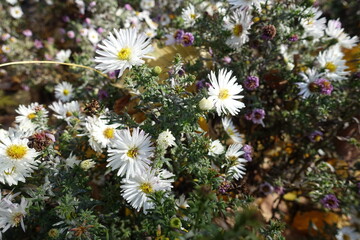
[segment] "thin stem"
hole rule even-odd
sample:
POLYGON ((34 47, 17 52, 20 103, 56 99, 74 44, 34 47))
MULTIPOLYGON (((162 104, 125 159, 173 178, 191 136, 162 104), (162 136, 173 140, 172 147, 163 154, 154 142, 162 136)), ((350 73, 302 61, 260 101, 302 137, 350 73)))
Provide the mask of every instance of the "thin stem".
POLYGON ((68 63, 53 61, 17 61, 15 62, 10 62, 2 64, 0 64, 0 68, 3 67, 13 65, 33 64, 56 64, 69 66, 82 68, 91 70, 95 72, 112 81, 112 79, 108 76, 100 71, 97 70, 91 67, 86 66, 72 63, 68 63))

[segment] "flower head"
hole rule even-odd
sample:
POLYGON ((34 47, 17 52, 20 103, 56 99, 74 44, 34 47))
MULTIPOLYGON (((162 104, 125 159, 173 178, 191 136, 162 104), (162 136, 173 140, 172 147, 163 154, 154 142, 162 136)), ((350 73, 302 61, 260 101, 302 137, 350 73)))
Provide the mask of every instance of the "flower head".
POLYGON ((175 138, 169 130, 168 129, 159 134, 157 141, 158 145, 159 145, 165 149, 168 147, 173 146, 175 146, 175 138))
POLYGON ((231 31, 231 36, 226 40, 226 44, 234 48, 239 48, 249 40, 249 30, 252 24, 252 18, 248 11, 246 11, 236 10, 230 17, 225 19, 225 28, 231 31))
POLYGON ((95 62, 99 64, 95 67, 100 70, 101 70, 105 73, 112 72, 116 70, 120 70, 118 77, 122 75, 125 69, 130 69, 134 66, 142 65, 145 61, 141 58, 153 58, 147 54, 151 52, 152 48, 150 44, 150 41, 145 34, 138 34, 136 28, 129 28, 127 29, 121 29, 118 31, 114 28, 115 37, 111 32, 108 37, 109 38, 103 40, 101 44, 97 45, 99 49, 95 52, 100 55, 95 58, 95 62))
POLYGON ((247 76, 244 82, 244 88, 248 90, 252 91, 259 87, 259 78, 255 76, 247 76))
POLYGON ((231 119, 232 118, 226 117, 224 118, 222 118, 222 123, 225 131, 230 137, 234 142, 238 143, 242 142, 242 139, 239 132, 234 125, 231 119))
POLYGON ((232 115, 236 115, 240 110, 240 109, 245 107, 244 103, 237 100, 243 98, 243 96, 238 94, 243 90, 242 86, 236 83, 237 79, 236 77, 232 77, 232 71, 228 71, 225 69, 220 69, 217 78, 213 70, 208 76, 210 80, 211 86, 208 90, 209 95, 209 99, 213 101, 218 115, 227 114, 228 112, 232 115))
POLYGON ((330 80, 338 81, 346 79, 347 75, 350 73, 346 71, 347 67, 346 64, 345 66, 346 61, 342 59, 343 57, 342 51, 341 53, 339 49, 334 48, 330 48, 330 49, 320 53, 317 58, 317 60, 321 68, 323 68, 325 72, 325 77, 330 80))
POLYGON ((320 201, 322 205, 326 208, 331 209, 335 209, 339 207, 339 203, 340 203, 339 201, 334 194, 327 194, 329 195, 325 195, 325 197, 320 201))
POLYGON ((73 87, 70 83, 66 82, 62 82, 62 83, 57 84, 54 89, 55 89, 55 97, 60 100, 64 102, 70 101, 73 96, 73 87))
POLYGON ((231 167, 229 169, 229 173, 227 174, 231 174, 233 177, 233 178, 237 180, 242 178, 245 174, 245 170, 244 163, 248 162, 247 161, 241 157, 244 153, 245 152, 241 151, 242 145, 238 143, 230 145, 225 155, 226 159, 230 162, 231 167))
POLYGON ((195 7, 191 4, 189 4, 189 6, 187 8, 183 9, 182 13, 182 17, 184 20, 185 27, 190 27, 194 25, 196 20, 199 16, 195 11, 195 7))

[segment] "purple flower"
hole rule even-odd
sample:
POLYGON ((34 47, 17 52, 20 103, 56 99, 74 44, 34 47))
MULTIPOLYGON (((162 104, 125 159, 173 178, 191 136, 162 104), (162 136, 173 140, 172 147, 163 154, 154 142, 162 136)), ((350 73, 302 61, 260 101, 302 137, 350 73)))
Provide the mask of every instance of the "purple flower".
POLYGON ((333 92, 333 87, 330 81, 326 79, 322 78, 315 80, 315 83, 318 87, 319 85, 320 90, 319 88, 321 94, 330 95, 331 95, 332 90, 333 92))
POLYGON ((225 182, 224 180, 218 188, 218 192, 221 194, 225 194, 231 187, 230 182, 229 182, 225 180, 225 182))
POLYGON ((244 82, 244 85, 245 89, 250 90, 250 91, 254 90, 259 87, 259 78, 255 76, 247 76, 244 82))
POLYGON ((278 194, 284 194, 284 187, 280 186, 276 186, 274 189, 274 191, 278 194))
POLYGON ((70 20, 69 16, 63 16, 62 19, 64 22, 69 22, 70 20))
POLYGON ((34 43, 35 48, 39 49, 43 48, 43 45, 41 41, 37 39, 36 40, 35 38, 34 43))
POLYGON ((182 42, 183 46, 188 47, 186 46, 191 46, 193 44, 194 40, 194 35, 193 37, 192 33, 186 32, 182 37, 182 42))
POLYGON ((89 18, 85 18, 85 23, 89 25, 91 24, 91 19, 89 18))
POLYGON ((223 62, 227 64, 231 63, 232 60, 229 56, 225 56, 222 60, 223 62))
POLYGON ((245 118, 250 121, 250 120, 255 124, 262 124, 260 125, 265 126, 263 120, 265 117, 265 110, 263 109, 253 109, 252 112, 245 114, 245 118))
POLYGON ((339 201, 334 194, 329 194, 327 195, 320 201, 322 205, 326 208, 331 209, 335 209, 339 207, 339 203, 340 203, 339 201))
POLYGON ((247 144, 246 143, 243 147, 244 155, 243 155, 245 159, 245 160, 250 161, 252 161, 253 150, 252 146, 251 146, 247 144))
POLYGON ((8 40, 11 36, 9 33, 5 33, 1 35, 1 39, 4 41, 8 40))
POLYGON ((126 4, 125 3, 124 8, 129 11, 133 10, 133 9, 130 4, 126 4))
POLYGON ((91 8, 96 6, 96 1, 93 1, 89 3, 89 7, 91 8))
POLYGON ((293 35, 289 38, 290 43, 291 42, 295 42, 299 40, 299 39, 298 35, 295 34, 293 35))
POLYGON ((320 131, 316 130, 312 132, 309 136, 310 141, 313 142, 318 142, 322 140, 323 133, 320 131))
POLYGON ((76 36, 75 35, 74 31, 69 31, 68 30, 67 35, 70 39, 72 39, 76 36))
POLYGON ((29 29, 27 29, 22 32, 24 36, 29 37, 33 36, 32 35, 32 31, 29 29))
POLYGON ((103 28, 99 27, 97 30, 98 33, 101 34, 105 31, 103 28))
POLYGON ((182 30, 177 30, 174 34, 174 39, 179 42, 181 41, 184 34, 184 31, 182 30))
POLYGON ((109 96, 108 92, 105 90, 101 89, 100 91, 99 89, 98 95, 98 99, 101 100, 108 98, 109 96))
POLYGON ((259 188, 260 192, 261 192, 266 195, 270 194, 274 191, 274 187, 270 184, 268 182, 264 182, 266 183, 261 184, 259 188))
POLYGON ((49 44, 53 44, 55 41, 56 40, 52 37, 49 37, 47 40, 49 44))

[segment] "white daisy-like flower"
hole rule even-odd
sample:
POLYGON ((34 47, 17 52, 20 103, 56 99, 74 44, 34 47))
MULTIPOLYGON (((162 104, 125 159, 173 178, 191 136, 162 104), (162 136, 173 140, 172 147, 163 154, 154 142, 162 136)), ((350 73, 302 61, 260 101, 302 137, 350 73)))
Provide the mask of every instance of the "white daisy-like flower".
POLYGON ((61 101, 66 102, 72 99, 73 97, 73 88, 72 84, 71 84, 67 82, 63 82, 58 84, 57 84, 54 89, 55 91, 55 97, 61 101))
POLYGON ((96 45, 99 41, 99 35, 97 31, 93 29, 90 29, 88 32, 88 38, 90 42, 94 45, 96 45))
POLYGON ((257 11, 261 10, 261 3, 263 3, 266 1, 262 0, 227 0, 230 5, 232 5, 232 8, 240 8, 244 10, 251 9, 252 9, 254 6, 257 11))
POLYGON ((224 118, 222 118, 222 123, 225 131, 230 137, 233 141, 237 143, 241 143, 242 142, 242 138, 241 138, 240 134, 234 125, 231 119, 232 118, 226 117, 224 118))
POLYGON ((122 195, 130 205, 138 211, 142 208, 144 213, 146 214, 148 209, 154 209, 154 203, 150 201, 149 195, 157 191, 167 191, 171 190, 172 186, 173 179, 168 179, 175 175, 163 170, 153 170, 149 168, 144 170, 141 174, 138 174, 128 179, 123 179, 121 189, 122 187, 122 195))
POLYGON ((141 0, 140 5, 140 7, 144 10, 148 10, 154 7, 155 5, 155 1, 153 0, 141 0))
POLYGON ((26 210, 28 205, 28 201, 24 198, 22 198, 20 204, 14 203, 10 205, 7 209, 0 209, 0 229, 1 227, 3 233, 7 231, 10 227, 16 227, 20 224, 24 232, 25 228, 23 220, 26 215, 26 210))
POLYGON ((294 62, 294 58, 293 56, 298 53, 294 51, 289 51, 288 46, 284 44, 281 44, 280 47, 280 53, 281 53, 286 64, 288 70, 292 70, 295 67, 294 62))
POLYGON ((96 162, 91 159, 89 159, 81 161, 80 166, 82 169, 86 171, 92 168, 96 165, 96 162))
POLYGON ((196 21, 196 20, 199 16, 200 15, 195 12, 195 7, 191 4, 190 4, 186 7, 188 8, 183 9, 182 14, 182 19, 183 17, 185 27, 190 27, 194 25, 196 21))
POLYGON ((54 116, 58 119, 62 119, 68 122, 70 122, 71 119, 75 118, 82 119, 82 113, 81 115, 80 105, 78 101, 72 101, 67 103, 63 103, 59 101, 60 102, 54 102, 48 107, 55 112, 54 116))
POLYGON ((7 0, 5 1, 11 4, 14 5, 19 1, 15 0, 7 0))
POLYGON ((234 75, 232 78, 232 70, 228 71, 225 69, 220 69, 218 73, 218 77, 216 77, 215 72, 211 71, 211 74, 208 75, 208 77, 212 86, 208 88, 209 99, 213 101, 217 112, 219 116, 223 113, 223 114, 227 114, 228 112, 232 115, 236 115, 240 110, 245 107, 244 103, 236 99, 241 99, 244 97, 238 94, 243 91, 242 86, 236 83, 237 79, 234 75))
POLYGON ((65 159, 65 163, 67 167, 73 168, 75 165, 79 165, 81 162, 81 160, 78 160, 75 154, 74 156, 72 152, 69 157, 65 159))
POLYGON ((157 144, 161 146, 161 147, 165 149, 169 147, 177 145, 175 143, 175 138, 169 130, 167 128, 167 130, 160 133, 157 140, 157 144))
POLYGON ((87 134, 84 135, 89 136, 89 143, 93 150, 97 152, 101 152, 103 147, 104 148, 109 147, 113 145, 115 143, 116 135, 117 131, 116 128, 120 127, 120 124, 115 123, 113 124, 109 124, 109 120, 103 119, 106 117, 101 115, 102 116, 96 117, 98 116, 87 116, 85 126, 87 130, 87 134))
POLYGON ((191 206, 188 205, 190 204, 188 204, 184 194, 183 194, 179 197, 180 198, 175 200, 176 207, 177 209, 180 208, 185 209, 191 206))
POLYGON ((230 145, 225 155, 226 159, 230 161, 231 162, 231 166, 229 169, 229 174, 231 175, 237 180, 241 178, 245 175, 245 170, 244 163, 248 161, 243 158, 240 158, 240 156, 244 154, 244 151, 241 151, 242 145, 238 143, 230 145))
POLYGON ((336 239, 339 240, 358 240, 360 239, 360 235, 357 231, 356 233, 356 229, 350 226, 347 226, 340 229, 339 230, 336 236, 336 239))
POLYGON ((338 45, 344 48, 349 48, 347 49, 353 48, 357 44, 359 40, 358 36, 353 36, 355 37, 350 38, 350 36, 343 31, 345 30, 341 27, 341 23, 338 18, 337 20, 329 20, 328 23, 327 27, 325 30, 326 34, 331 38, 336 39, 338 45))
POLYGON ((13 6, 15 7, 10 7, 9 10, 10 15, 14 18, 17 19, 21 18, 23 16, 23 12, 20 6, 13 6))
POLYGON ((249 32, 248 30, 249 30, 252 24, 252 17, 249 13, 248 11, 236 10, 231 16, 231 17, 226 19, 225 22, 225 28, 231 31, 232 35, 226 40, 226 44, 233 48, 239 49, 244 43, 248 42, 249 38, 248 36, 249 32))
POLYGON ((3 44, 1 48, 2 52, 7 53, 11 52, 11 47, 8 45, 4 44, 4 46, 3 44))
POLYGON ((126 178, 133 177, 137 175, 141 175, 144 170, 150 165, 151 161, 149 160, 153 155, 154 147, 150 146, 152 145, 150 136, 143 131, 136 127, 131 133, 130 129, 122 130, 117 134, 113 146, 108 150, 108 154, 109 158, 106 160, 109 162, 106 167, 111 167, 113 171, 119 169, 117 175, 122 176, 126 175, 126 178))
POLYGON ((85 37, 86 35, 87 37, 89 30, 87 28, 83 28, 79 30, 80 35, 85 37))
POLYGON ((316 40, 324 35, 324 30, 326 26, 326 19, 325 17, 319 18, 322 16, 322 12, 317 8, 311 7, 304 10, 304 11, 307 15, 311 15, 310 17, 301 19, 301 21, 300 22, 305 31, 305 36, 309 36, 314 37, 316 40))
POLYGON ((150 40, 144 33, 138 34, 136 29, 132 28, 128 29, 121 29, 118 31, 114 29, 115 37, 111 32, 108 38, 103 40, 101 44, 97 45, 99 49, 95 52, 101 56, 95 57, 95 62, 99 64, 95 67, 105 73, 112 72, 116 70, 120 70, 119 77, 122 75, 125 69, 130 69, 134 66, 138 65, 142 65, 145 61, 141 58, 153 58, 147 54, 153 51, 150 42, 150 40))
POLYGON ((60 62, 65 62, 70 58, 71 54, 72 53, 70 49, 66 49, 68 50, 63 50, 59 51, 56 55, 56 60, 60 62))
POLYGON ((319 79, 320 77, 324 75, 322 73, 318 73, 316 69, 307 69, 305 73, 302 73, 301 71, 300 75, 303 79, 306 82, 299 82, 295 83, 299 88, 300 90, 299 95, 303 97, 304 99, 314 95, 317 89, 316 88, 315 80, 319 79))
POLYGON ((213 156, 219 155, 223 153, 225 149, 224 147, 219 140, 215 140, 213 141, 212 141, 209 147, 209 150, 208 155, 213 156))
POLYGON ((45 124, 47 120, 48 112, 43 106, 44 105, 40 105, 36 102, 27 106, 21 105, 20 104, 17 110, 16 108, 16 112, 20 115, 16 117, 15 122, 19 124, 19 128, 24 131, 34 132, 36 128, 41 127, 42 127, 42 124, 45 124))
POLYGON ((331 48, 323 52, 320 52, 317 58, 317 60, 321 68, 325 69, 325 76, 330 80, 338 81, 346 79, 349 72, 345 71, 348 67, 346 66, 346 62, 343 58, 343 54, 336 48, 331 48))
POLYGON ((24 138, 14 137, 8 136, 1 140, 0 147, 0 181, 4 184, 6 183, 10 185, 17 185, 19 181, 25 182, 25 177, 28 177, 37 167, 38 162, 35 159, 38 154, 34 149, 28 147, 28 139, 24 138))

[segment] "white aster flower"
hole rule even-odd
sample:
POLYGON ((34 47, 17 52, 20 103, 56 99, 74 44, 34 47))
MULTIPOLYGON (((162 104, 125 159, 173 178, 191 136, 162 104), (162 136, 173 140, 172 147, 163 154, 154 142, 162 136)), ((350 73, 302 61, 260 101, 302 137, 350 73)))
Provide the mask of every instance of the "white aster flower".
POLYGON ((88 38, 90 42, 94 45, 96 45, 99 41, 99 35, 97 31, 93 29, 90 29, 88 32, 88 38))
POLYGON ((212 141, 209 147, 209 150, 208 155, 213 156, 219 155, 223 153, 225 149, 224 147, 219 140, 214 140, 216 141, 212 141))
POLYGON ((142 173, 128 179, 123 179, 121 189, 122 187, 122 195, 130 205, 138 211, 142 208, 144 213, 146 214, 148 209, 154 209, 154 203, 150 201, 149 195, 157 191, 167 191, 171 190, 173 180, 168 178, 175 176, 167 171, 161 170, 157 170, 145 169, 142 173))
POLYGON ((19 1, 15 0, 6 0, 6 2, 8 2, 10 4, 14 5, 19 1))
POLYGON ((242 142, 242 138, 241 138, 240 134, 234 125, 231 119, 232 118, 226 117, 224 118, 222 118, 222 123, 225 131, 230 137, 233 141, 237 143, 241 143, 242 142))
POLYGON ((233 48, 239 49, 244 43, 248 42, 249 38, 248 36, 249 32, 248 30, 249 30, 252 24, 252 17, 249 13, 248 11, 236 10, 231 16, 231 17, 226 19, 225 22, 225 28, 231 31, 232 35, 226 40, 226 44, 233 48))
POLYGON ((161 147, 165 149, 169 147, 177 145, 175 143, 175 138, 169 130, 167 128, 167 130, 160 133, 157 140, 157 144, 161 146, 161 147))
POLYGON ((91 117, 92 116, 88 116, 86 119, 85 127, 86 127, 88 134, 85 135, 89 136, 89 143, 93 150, 97 152, 101 152, 103 148, 110 147, 115 141, 116 134, 118 130, 115 129, 121 125, 116 123, 114 124, 109 124, 109 120, 103 119, 106 117, 104 116, 98 116, 100 117, 95 116, 91 117))
POLYGON ((235 76, 231 78, 232 72, 225 69, 220 69, 218 73, 218 77, 216 77, 215 72, 211 71, 211 74, 208 75, 210 82, 212 86, 208 89, 209 93, 209 99, 213 101, 217 112, 219 116, 223 113, 225 115, 228 111, 232 115, 236 115, 240 110, 240 109, 245 107, 244 103, 236 99, 243 99, 243 96, 238 94, 243 91, 242 86, 236 83, 237 79, 235 76))
POLYGON ((14 18, 17 19, 21 18, 23 16, 23 12, 21 8, 22 7, 16 6, 12 7, 10 7, 9 10, 10 15, 14 18))
POLYGON ((65 158, 65 163, 67 167, 73 168, 75 165, 79 165, 81 162, 81 161, 77 159, 76 155, 72 155, 74 154, 72 152, 69 157, 66 160, 65 158))
POLYGON ((96 165, 96 162, 91 159, 89 159, 81 161, 80 166, 82 169, 86 171, 92 168, 96 165))
POLYGON ((203 98, 199 103, 199 106, 201 110, 208 111, 214 108, 214 102, 211 100, 207 98, 203 98))
POLYGON ((29 177, 33 170, 37 168, 37 162, 35 159, 38 154, 34 149, 28 147, 28 138, 23 138, 8 136, 1 140, 0 147, 0 180, 3 184, 7 183, 9 185, 17 185, 19 181, 25 182, 25 177, 29 177))
POLYGON ((95 67, 105 73, 112 72, 116 70, 120 70, 119 77, 123 74, 124 70, 128 68, 130 69, 134 66, 138 65, 142 65, 145 61, 141 58, 153 58, 147 54, 151 52, 152 48, 150 44, 150 39, 144 34, 138 34, 136 29, 132 28, 128 29, 121 29, 118 31, 114 29, 115 37, 111 32, 108 38, 103 40, 101 44, 97 45, 99 49, 95 52, 101 56, 95 57, 95 62, 99 64, 95 67))
POLYGON ((16 108, 16 112, 20 115, 16 117, 15 122, 19 124, 19 129, 25 131, 34 132, 36 128, 41 128, 43 124, 45 124, 47 120, 48 112, 43 106, 44 105, 40 105, 36 102, 27 106, 21 105, 20 104, 17 110, 16 108))
POLYGON ((320 18, 322 14, 322 11, 318 10, 317 8, 311 7, 304 10, 304 13, 311 15, 310 17, 301 19, 301 21, 300 22, 305 31, 305 36, 309 36, 314 37, 316 40, 324 35, 324 30, 326 26, 326 18, 324 17, 320 18))
POLYGON ((0 209, 0 228, 2 228, 2 232, 6 232, 10 227, 16 227, 20 224, 24 232, 25 228, 24 224, 23 219, 26 215, 26 209, 28 205, 28 201, 24 198, 22 198, 20 204, 14 203, 10 205, 7 209, 0 209))
POLYGON ((251 9, 254 7, 255 7, 257 11, 261 10, 261 3, 263 3, 266 1, 262 0, 227 0, 230 5, 232 5, 232 8, 240 8, 244 10, 251 9))
POLYGON ((244 151, 241 151, 242 145, 238 143, 237 143, 235 144, 230 145, 225 155, 226 159, 231 162, 231 166, 229 169, 229 174, 230 174, 237 180, 241 178, 245 175, 245 170, 244 163, 248 161, 239 157, 244 154, 244 151))
POLYGON ((349 72, 345 71, 348 67, 346 66, 346 62, 343 58, 343 54, 336 48, 331 48, 323 52, 320 52, 317 58, 317 60, 321 68, 325 69, 325 76, 330 80, 338 81, 346 79, 349 72))
POLYGON ((67 82, 64 82, 57 84, 54 89, 55 91, 55 97, 61 101, 66 102, 73 98, 73 88, 72 84, 71 84, 67 82))
POLYGON ((191 206, 188 205, 190 204, 188 204, 184 194, 183 194, 179 197, 180 198, 175 200, 176 207, 177 209, 180 208, 185 209, 191 206))
POLYGON ((316 86, 315 81, 320 78, 324 74, 318 73, 316 69, 307 69, 305 73, 302 73, 301 71, 300 75, 303 79, 306 82, 299 82, 295 83, 299 88, 300 90, 299 95, 303 97, 304 99, 309 97, 315 94, 316 90, 316 86))
POLYGON ((360 235, 357 231, 356 233, 356 229, 350 226, 347 226, 340 229, 339 230, 336 236, 336 239, 339 240, 358 240, 360 239, 360 235))
POLYGON ((3 44, 1 48, 2 52, 7 53, 11 52, 11 49, 9 45, 4 44, 4 46, 3 44))
POLYGON ((151 162, 149 159, 153 156, 154 147, 151 146, 150 136, 143 131, 136 127, 131 133, 130 129, 122 130, 117 134, 113 146, 108 150, 108 154, 109 158, 106 160, 109 162, 106 167, 110 167, 114 170, 119 169, 117 175, 122 176, 126 175, 126 178, 133 177, 137 175, 141 175, 144 170, 148 167, 151 162))
POLYGON ((65 62, 69 59, 71 54, 71 50, 69 49, 65 50, 63 50, 59 51, 56 55, 56 60, 60 62, 65 62))
POLYGON ((82 28, 82 30, 81 28, 79 32, 81 36, 87 36, 89 31, 87 28, 82 28))
POLYGON ((149 10, 155 6, 155 1, 153 0, 141 0, 140 5, 140 7, 144 10, 149 10))
POLYGON ((76 118, 81 119, 82 117, 80 109, 80 105, 79 105, 78 101, 72 101, 67 103, 63 103, 59 101, 60 102, 54 102, 48 107, 56 113, 54 116, 58 119, 62 119, 68 122, 69 123, 71 119, 76 118))
POLYGON ((341 27, 341 23, 338 18, 337 20, 329 20, 328 23, 327 27, 325 30, 326 34, 331 38, 336 39, 338 45, 344 48, 348 48, 349 49, 355 47, 359 40, 360 39, 356 36, 350 38, 348 34, 345 33, 343 28, 341 27))
POLYGON ((196 20, 199 16, 200 15, 195 12, 195 7, 191 4, 189 4, 187 8, 183 9, 182 13, 182 17, 184 20, 185 27, 190 27, 194 25, 196 20))

